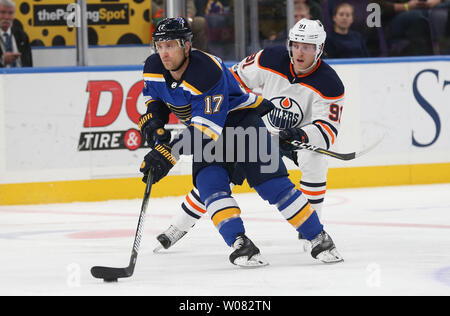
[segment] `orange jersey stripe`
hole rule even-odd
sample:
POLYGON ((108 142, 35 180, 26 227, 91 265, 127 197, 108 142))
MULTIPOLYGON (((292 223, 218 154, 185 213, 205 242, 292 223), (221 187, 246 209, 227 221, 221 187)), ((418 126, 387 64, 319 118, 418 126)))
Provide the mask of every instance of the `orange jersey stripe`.
POLYGON ((304 194, 316 196, 318 195, 322 195, 326 193, 326 190, 318 191, 310 191, 300 188, 301 192, 305 193, 304 194))
POLYGON ((321 63, 322 62, 320 58, 319 61, 313 69, 309 72, 303 75, 296 75, 294 72, 292 61, 290 64, 290 70, 293 77, 300 77, 300 78, 309 76, 311 74, 317 70, 321 63))
POLYGON ((238 74, 231 70, 231 69, 230 67, 230 71, 235 78, 242 86, 246 91, 247 93, 252 91, 248 88, 238 75, 238 74))
POLYGON ((259 58, 262 56, 260 55, 257 60, 257 66, 262 69, 269 71, 282 77, 286 79, 287 80, 288 80, 287 76, 272 69, 265 67, 261 66, 259 62, 259 58))
MULTIPOLYGON (((304 83, 299 82, 299 84, 312 90, 319 94, 322 98, 329 100, 335 100, 343 98, 345 94, 335 97, 329 97, 325 96, 318 90, 311 86, 304 83)), ((284 79, 289 80, 287 76, 272 69, 265 67, 261 66, 259 62, 259 57, 257 63, 257 64, 259 68, 269 71, 284 78, 284 79)), ((304 75, 298 76, 296 77, 304 77, 309 75, 314 72, 317 68, 319 66, 317 66, 309 73, 304 75)), ((293 75, 292 62, 290 65, 291 73, 291 75, 293 75)), ((320 65, 320 63, 317 64, 320 65)))
POLYGON ((343 94, 337 97, 327 97, 325 96, 319 91, 313 87, 309 85, 303 83, 299 83, 299 84, 311 89, 312 90, 319 94, 322 98, 329 100, 336 100, 344 97, 345 94, 343 94))
POLYGON ((186 200, 189 204, 191 206, 196 210, 200 212, 201 213, 205 214, 206 212, 207 211, 203 209, 198 206, 192 201, 188 195, 186 196, 186 200))
POLYGON ((330 135, 332 140, 332 144, 334 144, 335 140, 335 137, 333 133, 330 128, 321 122, 316 122, 316 124, 318 124, 324 128, 330 135))

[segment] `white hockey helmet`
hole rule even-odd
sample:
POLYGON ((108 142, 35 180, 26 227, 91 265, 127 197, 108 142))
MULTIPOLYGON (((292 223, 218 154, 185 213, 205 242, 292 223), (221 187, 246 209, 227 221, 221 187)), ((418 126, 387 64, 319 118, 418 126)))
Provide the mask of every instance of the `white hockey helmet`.
POLYGON ((311 44, 316 44, 316 52, 315 63, 319 59, 323 52, 323 48, 326 38, 326 33, 322 24, 319 20, 311 20, 304 18, 299 21, 291 28, 289 32, 289 36, 287 45, 288 53, 292 60, 292 53, 291 49, 292 45, 292 42, 297 42, 311 44))

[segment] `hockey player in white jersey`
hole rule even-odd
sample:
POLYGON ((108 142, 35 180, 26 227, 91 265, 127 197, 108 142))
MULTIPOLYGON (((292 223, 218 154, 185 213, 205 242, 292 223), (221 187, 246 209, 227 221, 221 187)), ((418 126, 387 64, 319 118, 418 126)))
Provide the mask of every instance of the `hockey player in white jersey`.
MULTIPOLYGON (((280 149, 284 155, 293 160, 302 172, 300 188, 318 214, 322 209, 326 188, 328 165, 326 156, 306 150, 297 151, 285 141, 297 140, 327 149, 335 142, 338 134, 344 99, 344 86, 335 71, 320 58, 323 52, 326 34, 320 21, 302 19, 290 30, 287 45, 283 46, 267 48, 252 55, 232 67, 232 73, 245 89, 250 91, 258 88, 262 90, 262 96, 272 102, 276 108, 263 118, 266 126, 272 134, 280 134, 280 149)), ((193 189, 182 204, 182 210, 168 229, 157 237, 161 245, 156 250, 170 247, 187 233, 206 212, 205 207, 200 199, 197 190, 193 189)), ((314 244, 330 236, 325 233, 311 241, 313 249, 314 244)), ((336 256, 327 262, 341 261, 342 257, 336 252, 336 256)), ((240 184, 238 180, 233 182, 240 184)))
POLYGON ((328 165, 327 157, 314 152, 304 150, 292 153, 294 147, 284 143, 288 141, 297 140, 327 149, 335 142, 338 135, 340 121, 344 103, 344 86, 335 71, 321 59, 326 34, 320 21, 302 19, 290 30, 287 48, 283 47, 267 48, 247 58, 232 68, 234 75, 247 90, 261 88, 263 96, 271 101, 277 108, 262 119, 271 133, 280 135, 280 147, 299 167, 302 173, 300 188, 307 197, 316 211, 320 214, 325 196, 328 165))

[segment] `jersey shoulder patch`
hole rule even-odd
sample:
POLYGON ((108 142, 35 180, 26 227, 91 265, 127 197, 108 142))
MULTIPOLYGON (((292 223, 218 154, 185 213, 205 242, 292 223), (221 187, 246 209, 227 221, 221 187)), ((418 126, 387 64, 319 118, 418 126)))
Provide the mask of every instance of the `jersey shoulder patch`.
POLYGON ((273 47, 266 48, 262 51, 258 60, 258 64, 260 68, 262 68, 277 72, 285 76, 287 75, 289 70, 290 60, 288 52, 285 46, 275 46, 273 47))
POLYGON ((345 91, 344 86, 342 82, 334 69, 321 59, 321 63, 317 70, 311 74, 301 79, 300 84, 306 85, 311 87, 323 97, 328 98, 336 98, 343 97, 345 91))
POLYGON ((202 94, 212 89, 221 80, 222 80, 224 68, 223 64, 214 56, 203 52, 198 50, 191 51, 191 57, 190 64, 187 69, 183 79, 187 84, 193 87, 202 94))

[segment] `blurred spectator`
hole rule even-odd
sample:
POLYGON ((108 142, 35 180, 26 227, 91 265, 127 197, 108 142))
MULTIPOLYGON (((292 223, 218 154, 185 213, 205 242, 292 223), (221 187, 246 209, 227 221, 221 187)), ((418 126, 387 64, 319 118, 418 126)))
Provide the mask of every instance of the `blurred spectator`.
MULTIPOLYGON (((320 0, 294 0, 294 7, 298 5, 299 4, 305 4, 308 6, 310 17, 310 19, 316 20, 320 20, 323 24, 323 15, 322 11, 321 2, 320 0)), ((299 19, 295 21, 298 21, 302 18, 299 19)))
POLYGON ((450 15, 450 0, 447 0, 445 4, 447 7, 447 20, 446 25, 444 29, 444 33, 442 37, 441 38, 441 53, 444 54, 450 55, 450 19, 448 18, 450 15))
MULTIPOLYGON (((196 6, 194 0, 186 0, 186 17, 189 23, 193 33, 193 40, 192 38, 193 47, 200 50, 207 51, 208 49, 208 43, 206 33, 206 21, 204 17, 197 15, 197 11, 196 6)), ((165 0, 152 0, 152 29, 161 20, 166 17, 165 10, 165 0)))
POLYGON ((373 0, 381 6, 382 18, 383 25, 386 26, 388 41, 390 48, 390 55, 408 56, 409 55, 431 55, 433 52, 430 23, 424 10, 429 9, 439 4, 441 0, 389 0, 373 0))
POLYGON ((27 35, 19 25, 18 23, 14 23, 15 13, 16 8, 15 3, 11 0, 0 0, 0 67, 32 67, 32 58, 31 47, 29 43, 29 39, 27 35))
POLYGON ((450 34, 449 30, 450 22, 448 18, 450 9, 450 0, 444 0, 442 1, 428 1, 424 4, 428 7, 425 13, 428 17, 431 24, 432 30, 432 38, 441 54, 450 54, 450 34))
POLYGON ((313 18, 311 16, 310 6, 305 2, 300 2, 294 5, 294 17, 295 23, 303 18, 309 19, 313 18))
POLYGON ((232 13, 231 7, 234 1, 222 0, 218 1, 210 0, 196 0, 195 2, 197 6, 197 14, 203 14, 206 21, 207 28, 208 50, 210 53, 223 59, 233 59, 235 55, 234 26, 234 17, 232 13))
MULTIPOLYGON (((310 4, 317 4, 316 2, 304 0, 295 0, 294 5, 294 24, 301 20, 303 18, 314 19, 311 13, 311 9, 310 4)), ((274 31, 270 33, 267 39, 264 39, 262 44, 263 48, 280 45, 285 45, 288 36, 286 28, 279 32, 278 34, 274 31)))
POLYGON ((192 44, 194 48, 204 51, 208 51, 208 43, 206 31, 207 27, 206 19, 202 16, 198 16, 196 6, 193 0, 189 0, 186 2, 187 8, 186 7, 187 15, 187 19, 191 27, 193 34, 192 44))
POLYGON ((334 25, 333 30, 327 36, 325 47, 325 53, 328 58, 348 58, 367 57, 369 56, 364 39, 359 32, 350 29, 351 26, 354 20, 354 7, 347 3, 342 3, 335 8, 333 17, 334 25))
POLYGON ((224 7, 220 0, 208 0, 207 5, 206 3, 205 14, 208 15, 222 15, 224 12, 224 7))

